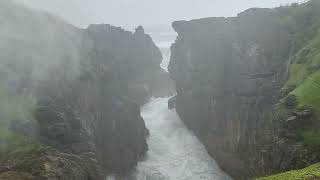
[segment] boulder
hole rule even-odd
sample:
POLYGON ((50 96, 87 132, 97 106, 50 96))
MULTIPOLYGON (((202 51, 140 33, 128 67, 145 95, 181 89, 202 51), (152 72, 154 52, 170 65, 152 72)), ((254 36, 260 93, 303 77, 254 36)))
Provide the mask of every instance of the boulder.
POLYGON ((171 110, 175 108, 176 104, 176 96, 171 97, 168 101, 168 108, 171 110))

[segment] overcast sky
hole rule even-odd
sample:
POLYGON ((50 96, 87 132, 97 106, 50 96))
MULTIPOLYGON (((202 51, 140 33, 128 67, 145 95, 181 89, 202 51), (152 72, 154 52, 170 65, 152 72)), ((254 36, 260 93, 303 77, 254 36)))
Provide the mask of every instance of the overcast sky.
POLYGON ((238 13, 250 7, 275 7, 280 5, 284 5, 303 0, 15 0, 25 3, 25 4, 51 12, 62 17, 68 21, 78 26, 84 27, 93 23, 104 23, 131 28, 139 25, 143 25, 149 27, 157 26, 170 27, 173 20, 185 20, 204 17, 223 16, 234 16, 238 13))

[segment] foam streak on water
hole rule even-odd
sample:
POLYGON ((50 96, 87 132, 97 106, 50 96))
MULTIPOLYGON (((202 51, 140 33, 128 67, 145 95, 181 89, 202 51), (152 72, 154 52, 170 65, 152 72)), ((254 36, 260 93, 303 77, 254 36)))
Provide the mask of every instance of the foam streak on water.
POLYGON ((168 110, 167 105, 168 98, 159 98, 152 100, 142 108, 142 116, 144 117, 147 127, 150 131, 150 136, 148 139, 149 150, 147 153, 145 160, 139 163, 134 174, 135 179, 140 180, 229 180, 230 178, 221 171, 213 159, 208 154, 205 148, 194 135, 192 132, 187 129, 177 115, 175 111, 168 110))

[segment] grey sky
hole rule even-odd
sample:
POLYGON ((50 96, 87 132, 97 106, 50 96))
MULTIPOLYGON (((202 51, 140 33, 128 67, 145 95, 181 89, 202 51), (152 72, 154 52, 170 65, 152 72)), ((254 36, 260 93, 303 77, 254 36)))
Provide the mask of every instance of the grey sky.
POLYGON ((221 16, 234 16, 238 13, 250 7, 274 7, 304 0, 16 0, 27 4, 34 7, 46 10, 62 17, 68 21, 78 26, 84 27, 92 23, 106 23, 114 25, 121 26, 128 28, 134 27, 139 25, 143 25, 148 27, 159 26, 170 26, 172 21, 185 19, 185 20, 204 17, 221 16))

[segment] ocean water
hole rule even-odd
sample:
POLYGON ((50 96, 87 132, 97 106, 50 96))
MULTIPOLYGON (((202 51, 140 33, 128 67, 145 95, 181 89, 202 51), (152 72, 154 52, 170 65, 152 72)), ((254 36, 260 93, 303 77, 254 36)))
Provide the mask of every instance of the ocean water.
POLYGON ((149 148, 145 160, 140 162, 134 171, 132 179, 141 180, 230 180, 231 178, 226 175, 218 166, 214 160, 208 154, 204 146, 196 137, 184 124, 179 118, 176 112, 167 108, 167 102, 169 98, 159 98, 155 99, 152 99, 149 103, 142 107, 142 116, 144 117, 147 127, 150 131, 150 136, 147 141, 149 148))
MULTIPOLYGON (((231 180, 231 178, 223 172, 209 155, 204 146, 197 138, 184 124, 180 119, 175 111, 176 110, 169 110, 167 104, 169 98, 154 98, 141 108, 141 113, 150 132, 150 135, 147 140, 149 148, 145 158, 141 161, 133 171, 130 177, 122 178, 114 176, 109 176, 106 180, 231 180)), ((163 60, 161 67, 167 71, 170 59, 170 47, 175 40, 176 34, 172 32, 166 33, 151 33, 152 37, 157 45, 163 53, 163 60)))
POLYGON ((168 67, 170 60, 171 53, 170 48, 171 46, 175 41, 177 35, 175 32, 170 31, 166 32, 162 32, 154 33, 156 32, 150 33, 155 43, 159 48, 161 51, 163 56, 163 60, 161 64, 161 67, 167 71, 168 71, 168 67))

